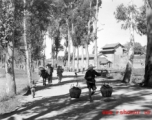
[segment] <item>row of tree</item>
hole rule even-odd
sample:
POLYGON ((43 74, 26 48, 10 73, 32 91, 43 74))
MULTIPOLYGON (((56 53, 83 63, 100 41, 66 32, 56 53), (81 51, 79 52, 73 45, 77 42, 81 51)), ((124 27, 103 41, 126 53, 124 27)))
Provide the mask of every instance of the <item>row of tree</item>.
POLYGON ((44 36, 47 31, 48 26, 50 23, 50 6, 48 3, 48 1, 38 0, 0 0, 0 44, 3 49, 3 52, 4 50, 6 55, 5 68, 7 81, 6 82, 6 91, 8 95, 12 95, 16 94, 15 74, 14 73, 14 49, 17 49, 25 58, 26 67, 28 78, 29 83, 29 87, 32 82, 32 67, 33 61, 41 58, 42 56, 42 51, 44 48, 43 44, 44 38, 44 36))
MULTIPOLYGON (((5 65, 7 82, 6 83, 7 93, 11 95, 16 94, 15 77, 14 70, 14 49, 18 49, 21 54, 25 56, 25 60, 28 79, 30 87, 32 80, 32 65, 34 61, 43 57, 42 52, 44 48, 43 44, 44 40, 44 36, 48 33, 51 39, 52 43, 51 51, 52 55, 52 61, 55 56, 57 60, 58 52, 64 48, 61 44, 61 39, 65 37, 68 48, 68 67, 70 67, 70 57, 71 53, 70 49, 72 43, 73 47, 73 57, 71 58, 75 59, 75 50, 79 51, 79 47, 82 46, 82 50, 85 47, 87 55, 87 67, 89 63, 89 59, 88 46, 91 41, 95 41, 95 45, 97 46, 97 24, 99 8, 101 5, 101 0, 42 0, 0 0, 0 44, 4 51, 5 51, 6 57, 5 65)), ((97 62, 97 50, 95 50, 96 56, 96 64, 97 62)), ((75 64, 73 59, 73 67, 74 69, 75 64)), ((79 53, 77 51, 78 55, 79 57, 79 53)))
MULTIPOLYGON (((63 49, 61 42, 62 38, 66 39, 66 43, 68 55, 68 67, 70 67, 71 51, 71 43, 73 47, 73 52, 72 56, 73 62, 73 70, 75 66, 75 53, 76 49, 79 57, 79 47, 86 50, 87 68, 89 64, 89 59, 88 46, 91 42, 95 42, 95 64, 98 69, 97 58, 97 26, 99 9, 102 3, 101 0, 42 0, 0 0, 0 44, 6 52, 6 65, 7 89, 7 93, 12 95, 16 94, 15 80, 14 69, 14 48, 18 49, 25 56, 26 68, 28 77, 29 87, 32 82, 32 65, 33 61, 39 59, 43 57, 42 52, 44 48, 43 44, 44 40, 44 36, 48 33, 52 43, 51 49, 51 53, 52 58, 57 58, 59 51, 63 49)), ((123 5, 118 6, 116 10, 115 16, 118 21, 123 21, 122 28, 125 29, 129 28, 131 33, 129 53, 129 60, 126 69, 126 73, 123 81, 131 80, 132 66, 134 54, 134 30, 141 34, 147 34, 148 36, 147 54, 146 61, 147 65, 151 65, 151 45, 150 34, 151 26, 147 31, 146 20, 146 7, 149 11, 147 19, 147 24, 150 25, 151 7, 151 0, 147 0, 147 1, 140 11, 141 12, 137 11, 136 6, 132 4, 130 6, 126 7, 123 5)), ((150 74, 145 73, 145 80, 149 80, 150 74)), ((151 70, 151 67, 146 67, 145 72, 151 70)), ((82 53, 82 60, 84 60, 84 56, 82 53)))

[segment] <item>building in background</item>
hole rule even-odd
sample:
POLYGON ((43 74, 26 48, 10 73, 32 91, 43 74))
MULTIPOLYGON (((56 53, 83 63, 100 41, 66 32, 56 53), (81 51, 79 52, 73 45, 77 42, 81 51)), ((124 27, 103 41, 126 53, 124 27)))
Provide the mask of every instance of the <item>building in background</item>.
MULTIPOLYGON (((98 54, 98 68, 100 69, 109 67, 108 68, 111 66, 111 61, 108 60, 106 55, 102 54, 98 54)), ((82 56, 79 56, 79 69, 83 70, 82 69, 82 68, 87 69, 86 67, 87 65, 85 64, 87 64, 86 60, 86 56, 84 54, 84 64, 82 61, 82 56)), ((91 64, 96 67, 94 63, 96 63, 94 61, 95 57, 94 59, 95 55, 94 54, 90 54, 89 57, 89 64, 91 64)), ((78 61, 76 56, 75 59, 75 69, 77 69, 78 65, 77 63, 78 61)), ((72 68, 72 63, 71 66, 72 68)))
POLYGON ((112 44, 106 44, 102 49, 100 52, 102 54, 108 57, 105 57, 111 62, 111 66, 110 67, 118 68, 122 68, 126 66, 127 58, 126 50, 124 46, 119 43, 116 43, 112 44))

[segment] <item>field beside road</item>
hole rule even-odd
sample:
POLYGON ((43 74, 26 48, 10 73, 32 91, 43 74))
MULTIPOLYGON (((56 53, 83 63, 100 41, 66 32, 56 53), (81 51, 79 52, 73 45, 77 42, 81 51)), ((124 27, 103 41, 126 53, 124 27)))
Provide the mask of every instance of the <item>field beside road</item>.
MULTIPOLYGON (((17 93, 20 93, 21 92, 27 87, 28 83, 26 72, 24 70, 20 70, 16 69, 15 72, 16 83, 17 93)), ((6 83, 5 85, 6 81, 5 83, 6 80, 5 75, 5 70, 4 69, 0 69, 0 101, 4 98, 2 97, 6 97, 5 88, 6 83)), ((33 77, 36 82, 39 78, 39 77, 36 72, 35 74, 34 72, 33 77)))
MULTIPOLYGON (((8 97, 6 94, 5 88, 6 84, 5 71, 4 69, 0 69, 0 113, 2 113, 9 112, 13 110, 18 106, 20 106, 20 102, 17 100, 22 97, 22 95, 26 92, 28 83, 26 72, 24 70, 20 70, 16 69, 15 72, 15 77, 17 92, 17 96, 12 96, 11 99, 9 95, 8 97)), ((33 77, 36 82, 39 78, 39 77, 36 72, 35 74, 34 72, 33 77)))

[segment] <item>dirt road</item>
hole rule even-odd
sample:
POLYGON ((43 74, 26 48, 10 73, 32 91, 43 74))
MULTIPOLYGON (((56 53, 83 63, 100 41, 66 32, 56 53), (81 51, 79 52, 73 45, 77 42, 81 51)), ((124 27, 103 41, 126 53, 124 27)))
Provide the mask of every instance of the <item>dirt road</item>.
POLYGON ((144 89, 136 86, 130 87, 132 86, 127 86, 119 81, 120 80, 107 80, 113 88, 114 90, 112 97, 108 98, 104 98, 101 96, 100 89, 101 86, 105 80, 102 78, 97 78, 97 91, 95 95, 93 97, 94 100, 91 104, 88 99, 88 92, 83 76, 77 78, 77 79, 78 80, 70 75, 68 76, 63 78, 62 83, 58 84, 56 79, 53 81, 53 85, 49 86, 43 87, 41 81, 38 82, 36 90, 36 98, 33 99, 31 96, 28 96, 21 100, 21 101, 26 103, 26 104, 16 111, 12 113, 5 115, 2 116, 1 120, 57 120, 119 120, 117 119, 123 120, 132 119, 145 120, 149 119, 150 120, 152 116, 152 105, 151 106, 152 100, 151 101, 152 97, 151 98, 152 91, 149 89, 144 89), (69 96, 69 91, 71 84, 76 84, 76 81, 78 81, 80 86, 82 90, 82 93, 80 99, 70 99, 69 96), (129 113, 130 110, 134 111, 138 111, 138 114, 129 113), (107 115, 108 111, 106 114, 105 110, 109 111, 109 114, 107 115), (145 111, 149 110, 151 113, 145 112, 145 111))

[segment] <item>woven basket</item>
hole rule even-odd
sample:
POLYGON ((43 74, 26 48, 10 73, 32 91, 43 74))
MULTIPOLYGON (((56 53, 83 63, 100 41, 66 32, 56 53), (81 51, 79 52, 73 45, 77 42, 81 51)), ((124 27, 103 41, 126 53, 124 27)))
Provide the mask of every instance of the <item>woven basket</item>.
POLYGON ((73 86, 69 91, 71 99, 72 98, 79 98, 81 94, 81 89, 78 87, 73 86))
POLYGON ((111 86, 107 85, 102 85, 102 87, 100 89, 101 93, 103 97, 111 97, 113 90, 111 86))
MULTIPOLYGON (((76 86, 72 86, 72 84, 70 90, 69 88, 69 93, 71 98, 79 98, 81 94, 81 90, 78 84, 78 79, 77 81, 77 85, 76 86)), ((77 72, 75 75, 75 80, 77 77, 77 72)))

